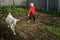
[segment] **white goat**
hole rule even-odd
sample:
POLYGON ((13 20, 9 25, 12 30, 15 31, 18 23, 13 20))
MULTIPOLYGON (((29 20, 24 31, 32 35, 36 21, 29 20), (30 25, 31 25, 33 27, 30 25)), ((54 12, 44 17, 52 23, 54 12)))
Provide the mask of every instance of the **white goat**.
POLYGON ((14 25, 15 26, 17 22, 18 21, 21 19, 16 19, 10 14, 12 13, 9 13, 6 19, 6 23, 8 24, 8 28, 9 26, 16 36, 14 25))

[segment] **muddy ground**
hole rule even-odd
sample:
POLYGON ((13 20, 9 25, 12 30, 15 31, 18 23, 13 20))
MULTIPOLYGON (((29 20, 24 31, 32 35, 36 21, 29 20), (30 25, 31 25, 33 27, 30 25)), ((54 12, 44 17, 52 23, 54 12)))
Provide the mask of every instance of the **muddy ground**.
POLYGON ((17 25, 15 27, 16 30, 15 30, 17 34, 18 35, 14 35, 11 29, 7 27, 7 25, 4 19, 2 19, 4 20, 0 19, 0 40, 60 40, 60 37, 58 37, 49 33, 45 30, 43 31, 38 28, 46 25, 48 26, 59 27, 60 27, 60 25, 59 25, 56 23, 60 21, 60 17, 57 17, 53 15, 49 15, 44 13, 38 12, 37 11, 35 16, 36 18, 36 22, 35 24, 32 20, 31 23, 27 23, 28 21, 28 16, 21 14, 23 15, 19 14, 13 16, 16 18, 22 19, 18 22, 17 21, 17 25), (50 23, 50 21, 51 21, 51 22, 50 23))

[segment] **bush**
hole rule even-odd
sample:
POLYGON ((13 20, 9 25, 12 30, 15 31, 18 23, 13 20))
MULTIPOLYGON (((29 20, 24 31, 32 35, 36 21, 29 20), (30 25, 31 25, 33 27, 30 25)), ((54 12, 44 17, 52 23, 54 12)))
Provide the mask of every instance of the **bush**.
POLYGON ((60 28, 58 27, 48 26, 44 25, 46 26, 39 26, 39 29, 42 31, 47 31, 48 33, 58 37, 60 37, 60 28))
POLYGON ((8 12, 8 10, 4 7, 0 7, 0 17, 3 18, 1 17, 6 17, 6 15, 8 12))
POLYGON ((48 27, 46 27, 46 30, 50 33, 56 36, 59 36, 60 38, 60 28, 48 27))
POLYGON ((56 16, 60 16, 60 11, 58 14, 58 11, 51 10, 47 10, 49 11, 42 9, 37 9, 39 8, 35 9, 39 12, 43 12, 49 14, 55 15, 56 16))
POLYGON ((22 13, 26 14, 27 12, 26 13, 27 9, 26 11, 25 7, 15 6, 7 6, 3 7, 0 7, 0 17, 3 18, 1 17, 6 17, 9 12, 14 13, 18 13, 22 14, 22 13))

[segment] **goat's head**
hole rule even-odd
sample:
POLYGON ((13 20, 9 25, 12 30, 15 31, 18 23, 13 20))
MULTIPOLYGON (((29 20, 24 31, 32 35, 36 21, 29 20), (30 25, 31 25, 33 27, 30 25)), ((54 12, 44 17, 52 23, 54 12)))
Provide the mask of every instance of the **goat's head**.
POLYGON ((10 11, 9 14, 10 15, 11 15, 10 11))
POLYGON ((10 12, 9 11, 8 16, 12 16, 10 12))

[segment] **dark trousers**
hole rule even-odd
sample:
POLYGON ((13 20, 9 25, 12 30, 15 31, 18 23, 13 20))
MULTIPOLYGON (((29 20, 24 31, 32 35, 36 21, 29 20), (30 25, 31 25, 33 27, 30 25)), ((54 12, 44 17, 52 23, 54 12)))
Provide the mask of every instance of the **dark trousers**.
POLYGON ((35 17, 33 13, 30 13, 29 20, 32 20, 32 18, 35 23, 35 17))

